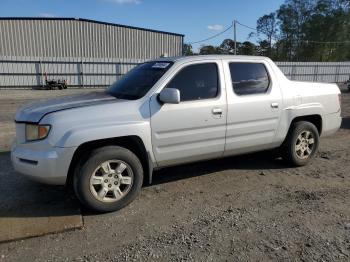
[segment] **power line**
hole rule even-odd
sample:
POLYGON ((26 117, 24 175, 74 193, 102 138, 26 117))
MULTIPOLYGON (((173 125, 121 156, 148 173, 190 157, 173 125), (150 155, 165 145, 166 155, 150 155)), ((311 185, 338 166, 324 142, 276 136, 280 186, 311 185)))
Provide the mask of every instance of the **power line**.
MULTIPOLYGON (((296 42, 312 43, 321 44, 337 44, 350 43, 350 41, 322 41, 304 40, 297 40, 295 39, 296 42)), ((265 33, 261 32, 260 32, 255 28, 249 26, 241 23, 238 21, 236 21, 236 23, 242 26, 254 31, 258 33, 262 33, 266 35, 265 33)), ((273 40, 278 41, 279 41, 279 39, 273 38, 273 40)))
MULTIPOLYGON (((299 40, 299 42, 311 43, 322 44, 341 44, 350 43, 350 41, 334 41, 326 42, 328 41, 324 42, 319 41, 305 40, 299 40)), ((297 39, 296 41, 298 41, 297 39)))
POLYGON ((236 23, 242 26, 255 31, 258 32, 258 30, 257 29, 246 25, 241 23, 238 21, 236 21, 236 23))
MULTIPOLYGON (((295 39, 291 41, 308 43, 323 44, 343 44, 350 43, 350 39, 349 41, 323 41, 305 40, 299 40, 295 39)), ((193 42, 187 43, 191 45, 200 43, 205 42, 209 40, 213 39, 223 34, 229 30, 234 26, 234 23, 233 23, 224 30, 212 36, 205 39, 193 42)), ((258 33, 262 33, 266 35, 265 33, 261 32, 260 32, 255 28, 252 27, 241 23, 239 21, 235 20, 235 23, 241 26, 249 29, 254 31, 258 33)), ((281 39, 272 38, 274 39, 272 40, 278 41, 281 39)))
POLYGON ((233 24, 232 24, 224 30, 208 38, 201 40, 189 43, 190 45, 204 42, 215 38, 221 35, 226 32, 233 27, 233 24))

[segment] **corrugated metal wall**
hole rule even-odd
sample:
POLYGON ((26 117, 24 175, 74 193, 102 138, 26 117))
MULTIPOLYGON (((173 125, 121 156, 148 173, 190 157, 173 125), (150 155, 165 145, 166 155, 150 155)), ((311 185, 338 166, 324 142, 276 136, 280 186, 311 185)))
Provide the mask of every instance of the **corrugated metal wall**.
POLYGON ((69 18, 65 19, 17 18, 0 18, 0 57, 8 56, 23 57, 35 57, 40 59, 53 57, 66 58, 105 58, 128 59, 153 59, 165 54, 169 56, 178 56, 182 54, 183 35, 126 26, 107 23, 83 19, 73 19, 69 18))
POLYGON ((324 82, 339 83, 344 82, 350 78, 350 62, 275 62, 278 66, 287 77, 292 80, 306 81, 319 82, 324 82))

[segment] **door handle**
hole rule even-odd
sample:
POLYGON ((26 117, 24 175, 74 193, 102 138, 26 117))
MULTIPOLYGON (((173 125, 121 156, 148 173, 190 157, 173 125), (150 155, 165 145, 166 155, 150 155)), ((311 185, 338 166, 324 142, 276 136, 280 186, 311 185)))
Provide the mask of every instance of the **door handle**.
POLYGON ((279 106, 279 104, 277 103, 271 103, 271 108, 278 108, 279 106))
POLYGON ((212 114, 217 115, 222 115, 222 113, 223 113, 221 108, 213 108, 212 110, 212 114))

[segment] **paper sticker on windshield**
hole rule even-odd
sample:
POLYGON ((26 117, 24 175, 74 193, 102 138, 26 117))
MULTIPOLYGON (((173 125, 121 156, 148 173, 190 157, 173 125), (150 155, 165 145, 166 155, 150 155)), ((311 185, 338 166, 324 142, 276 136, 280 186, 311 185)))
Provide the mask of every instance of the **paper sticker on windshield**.
POLYGON ((158 62, 156 63, 151 67, 154 68, 158 68, 163 69, 167 68, 170 64, 171 63, 162 62, 158 62))

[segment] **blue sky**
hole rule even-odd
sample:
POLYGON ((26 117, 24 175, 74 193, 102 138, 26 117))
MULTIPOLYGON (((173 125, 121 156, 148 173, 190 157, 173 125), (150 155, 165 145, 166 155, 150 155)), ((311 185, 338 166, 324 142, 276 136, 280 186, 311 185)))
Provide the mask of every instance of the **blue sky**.
MULTIPOLYGON (((47 17, 77 17, 148 28, 178 33, 185 34, 185 42, 192 42, 206 38, 217 33, 231 24, 234 18, 244 24, 255 27, 257 19, 261 16, 276 10, 285 0, 178 0, 174 1, 166 0, 1 0, 0 16, 5 17, 11 16, 24 17, 36 17, 40 16, 47 17)), ((207 42, 204 44, 217 44, 226 38, 233 38, 233 31, 229 30, 228 32, 213 40, 207 42)), ((242 41, 246 40, 251 30, 242 27, 238 27, 238 40, 242 41)), ((193 46, 196 50, 201 44, 198 44, 193 46)))

